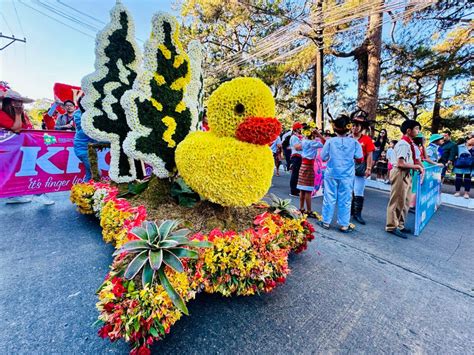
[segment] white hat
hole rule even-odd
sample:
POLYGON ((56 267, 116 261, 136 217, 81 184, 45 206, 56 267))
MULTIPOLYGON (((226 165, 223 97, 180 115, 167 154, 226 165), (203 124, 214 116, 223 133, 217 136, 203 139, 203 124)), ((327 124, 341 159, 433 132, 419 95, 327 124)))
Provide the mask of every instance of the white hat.
POLYGON ((0 93, 0 100, 2 100, 6 98, 9 98, 14 100, 21 101, 24 103, 31 103, 35 101, 35 100, 25 97, 22 96, 17 92, 10 89, 5 92, 4 91, 2 96, 0 93))

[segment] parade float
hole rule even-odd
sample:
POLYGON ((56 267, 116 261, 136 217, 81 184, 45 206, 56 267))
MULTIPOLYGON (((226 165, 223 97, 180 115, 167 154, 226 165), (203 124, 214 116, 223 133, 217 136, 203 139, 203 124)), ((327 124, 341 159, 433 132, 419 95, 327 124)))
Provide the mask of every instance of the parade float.
POLYGON ((110 182, 93 181, 73 185, 71 199, 80 213, 95 215, 99 220, 104 241, 113 244, 116 249, 110 270, 98 291, 99 335, 112 341, 123 339, 131 344, 132 353, 147 353, 152 342, 162 339, 183 314, 188 315, 186 303, 202 292, 219 294, 226 296, 259 294, 269 292, 284 282, 289 273, 288 254, 302 252, 313 238, 314 227, 289 202, 271 194, 264 199, 271 185, 274 161, 268 145, 280 134, 281 126, 275 116, 275 102, 268 87, 257 78, 236 78, 221 85, 209 98, 207 103, 210 132, 196 131, 203 108, 202 50, 198 42, 191 41, 185 50, 180 40, 178 21, 168 14, 160 13, 153 17, 152 32, 141 55, 135 43, 133 20, 125 7, 119 1, 111 12, 110 22, 96 38, 96 71, 83 79, 82 86, 84 94, 83 128, 91 137, 111 144, 110 182), (153 176, 146 181, 136 181, 136 161, 142 161, 153 169, 153 176))

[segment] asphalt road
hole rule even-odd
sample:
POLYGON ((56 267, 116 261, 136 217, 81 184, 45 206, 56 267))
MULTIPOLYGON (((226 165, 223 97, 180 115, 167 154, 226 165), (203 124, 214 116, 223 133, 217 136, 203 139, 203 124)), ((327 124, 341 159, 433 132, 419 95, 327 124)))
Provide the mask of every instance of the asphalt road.
MULTIPOLYGON (((320 232, 305 253, 291 256, 290 265, 292 272, 286 284, 267 295, 229 298, 202 294, 189 304, 190 315, 177 322, 168 337, 153 348, 156 353, 294 354, 325 353, 474 353, 474 241, 473 236, 474 212, 442 206, 421 236, 402 240, 385 233, 383 229, 388 195, 378 191, 367 191, 365 215, 368 224, 349 236, 333 230, 320 232)), ((52 195, 57 205, 46 207, 34 203, 26 205, 0 205, 0 353, 128 353, 128 346, 122 342, 112 344, 96 336, 97 328, 91 326, 97 317, 95 289, 100 285, 110 263, 113 248, 102 241, 97 219, 77 214, 68 200, 68 193, 52 195)), ((288 175, 275 179, 272 191, 281 196, 288 196, 288 175)), ((321 210, 321 197, 313 200, 317 211, 321 210)))

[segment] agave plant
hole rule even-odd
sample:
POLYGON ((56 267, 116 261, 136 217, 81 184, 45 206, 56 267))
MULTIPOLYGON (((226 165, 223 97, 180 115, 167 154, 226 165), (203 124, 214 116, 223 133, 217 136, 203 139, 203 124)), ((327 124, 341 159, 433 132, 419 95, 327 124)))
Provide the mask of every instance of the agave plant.
POLYGON ((291 199, 282 199, 270 192, 267 199, 269 204, 269 210, 277 214, 279 214, 285 217, 289 217, 295 219, 301 218, 301 214, 295 206, 291 204, 291 199))
POLYGON ((125 271, 124 276, 127 279, 133 279, 141 270, 142 274, 142 285, 151 284, 157 274, 160 283, 163 287, 170 297, 174 305, 185 314, 188 315, 188 311, 183 299, 176 291, 169 281, 164 271, 165 267, 169 267, 177 272, 183 272, 184 268, 180 258, 190 258, 194 259, 198 258, 198 252, 189 248, 210 247, 212 243, 204 241, 191 241, 186 237, 191 231, 187 229, 177 229, 181 221, 173 220, 166 220, 158 227, 155 222, 145 221, 141 227, 132 228, 131 233, 140 239, 127 242, 113 254, 116 255, 126 252, 130 254, 137 254, 129 264, 125 271))

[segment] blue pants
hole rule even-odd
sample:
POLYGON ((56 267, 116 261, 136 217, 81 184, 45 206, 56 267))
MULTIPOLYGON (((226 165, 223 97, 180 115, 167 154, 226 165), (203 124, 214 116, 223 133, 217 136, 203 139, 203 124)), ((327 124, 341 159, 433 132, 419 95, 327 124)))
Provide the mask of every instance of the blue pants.
POLYGON ((354 196, 364 196, 364 192, 366 183, 366 177, 356 176, 354 177, 354 181, 353 190, 354 196))
POLYGON ((81 161, 84 165, 85 169, 85 175, 84 182, 86 182, 90 181, 92 176, 91 173, 91 168, 88 155, 88 151, 86 150, 79 150, 75 149, 74 151, 76 155, 81 161))
POLYGON ((350 220, 350 213, 353 187, 354 183, 354 177, 338 179, 333 178, 325 174, 324 181, 324 194, 323 201, 322 218, 324 223, 330 224, 332 220, 335 208, 337 202, 338 212, 337 221, 340 226, 345 227, 349 226, 350 220))

